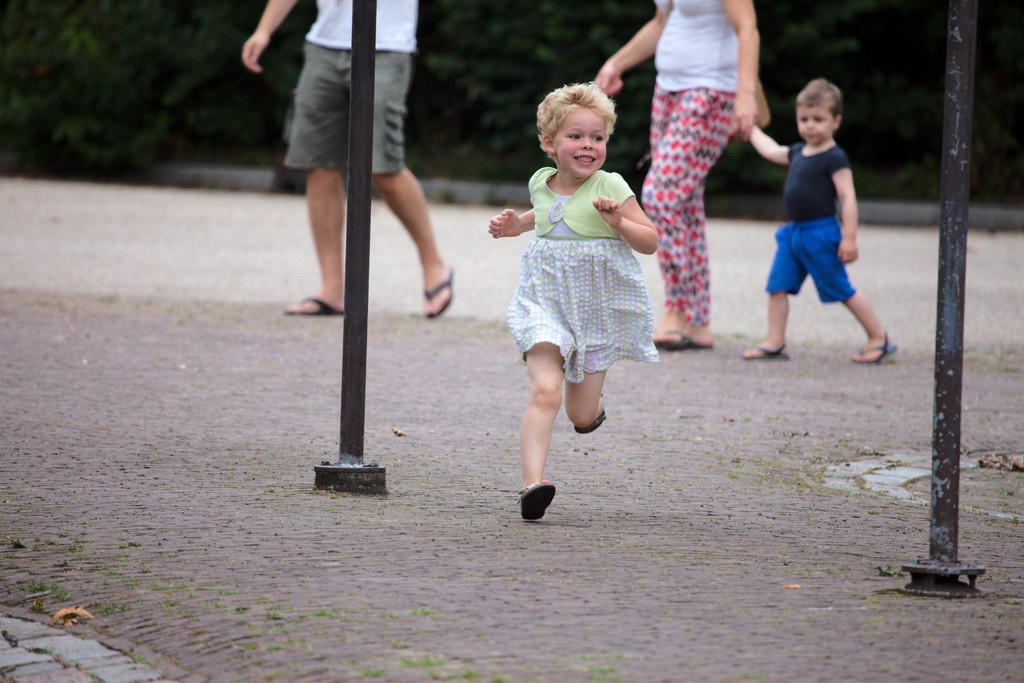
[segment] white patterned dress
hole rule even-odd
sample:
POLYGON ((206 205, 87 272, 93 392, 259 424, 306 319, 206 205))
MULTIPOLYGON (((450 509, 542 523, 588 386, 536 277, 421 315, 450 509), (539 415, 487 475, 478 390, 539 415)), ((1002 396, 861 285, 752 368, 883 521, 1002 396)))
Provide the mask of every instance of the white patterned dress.
MULTIPOLYGON (((566 381, 577 383, 583 380, 584 374, 605 371, 618 359, 658 363, 658 354, 653 344, 653 314, 643 272, 631 248, 624 240, 607 238, 569 238, 538 235, 534 237, 522 255, 520 276, 516 292, 508 309, 507 322, 521 353, 525 353, 538 343, 547 342, 558 346, 563 357, 566 381)), ((594 219, 603 222, 597 210, 593 209, 594 219)), ((613 197, 619 201, 629 197, 613 197)))

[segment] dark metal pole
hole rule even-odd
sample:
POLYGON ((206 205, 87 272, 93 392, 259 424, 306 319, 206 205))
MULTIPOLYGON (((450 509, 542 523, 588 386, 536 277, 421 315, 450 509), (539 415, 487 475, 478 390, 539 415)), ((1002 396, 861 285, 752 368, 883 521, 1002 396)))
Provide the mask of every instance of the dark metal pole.
POLYGON ((375 28, 376 0, 359 0, 353 3, 353 38, 349 143, 348 192, 348 218, 346 248, 346 284, 340 444, 340 462, 361 465, 363 457, 368 286, 373 110, 375 60, 375 28))
POLYGON ((372 188, 373 112, 375 67, 376 0, 358 0, 353 3, 348 182, 345 299, 339 460, 332 465, 326 462, 316 468, 316 487, 364 493, 381 493, 385 492, 384 469, 375 462, 364 464, 365 395, 371 192, 372 188))
POLYGON ((958 559, 958 531, 964 308, 974 70, 977 0, 950 0, 948 24, 940 196, 940 240, 934 387, 933 458, 931 493, 931 521, 929 561, 905 565, 912 578, 906 590, 947 596, 953 593, 964 594, 973 591, 975 577, 983 573, 985 568, 975 565, 961 565, 958 559), (957 581, 959 575, 969 576, 969 587, 957 581))

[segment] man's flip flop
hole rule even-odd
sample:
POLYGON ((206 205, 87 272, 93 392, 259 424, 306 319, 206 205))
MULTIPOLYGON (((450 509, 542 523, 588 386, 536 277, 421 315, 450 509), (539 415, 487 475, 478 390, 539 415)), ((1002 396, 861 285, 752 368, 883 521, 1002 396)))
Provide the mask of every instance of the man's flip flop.
POLYGON ((713 344, 699 344, 695 342, 681 331, 677 330, 672 330, 660 334, 676 336, 677 340, 656 340, 653 342, 655 347, 660 350, 672 351, 693 350, 709 350, 713 349, 713 344))
POLYGON ((885 333, 883 345, 874 347, 869 350, 861 349, 860 354, 862 356, 866 353, 876 351, 882 351, 877 358, 869 360, 858 360, 854 359, 853 362, 863 364, 880 364, 884 359, 893 354, 898 350, 897 345, 889 343, 889 339, 887 333, 885 333))
POLYGON ((789 360, 790 357, 786 351, 786 345, 784 344, 778 348, 773 350, 759 346, 744 353, 743 356, 744 360, 752 361, 753 360, 789 360), (752 355, 748 356, 747 353, 756 352, 757 355, 752 355))
POLYGON ((308 311, 285 311, 285 315, 302 316, 344 316, 344 311, 334 307, 322 300, 314 297, 308 297, 299 303, 311 302, 315 305, 315 309, 308 311))
POLYGON ((454 292, 452 286, 454 274, 454 269, 450 268, 448 278, 431 290, 424 292, 424 296, 427 302, 431 301, 445 290, 447 289, 451 291, 448 301, 442 306, 440 310, 430 314, 426 314, 426 318, 436 318, 445 312, 452 302, 454 297, 454 292))
POLYGON ((556 492, 555 486, 546 480, 532 484, 519 492, 519 502, 522 518, 526 520, 536 520, 542 518, 547 508, 551 502, 556 492))

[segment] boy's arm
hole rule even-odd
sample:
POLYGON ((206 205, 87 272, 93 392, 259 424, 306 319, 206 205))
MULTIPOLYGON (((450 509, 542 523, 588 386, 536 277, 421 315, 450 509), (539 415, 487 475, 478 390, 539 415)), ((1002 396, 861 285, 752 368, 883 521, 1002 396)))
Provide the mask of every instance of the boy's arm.
POLYGON ((788 146, 783 146, 778 143, 759 128, 755 126, 751 134, 750 139, 751 144, 760 155, 767 160, 780 165, 785 166, 789 166, 788 146))
POLYGON ((857 203, 851 169, 844 168, 835 172, 832 177, 835 186, 840 207, 840 216, 842 235, 838 251, 838 256, 843 263, 851 263, 858 258, 858 251, 856 243, 856 235, 859 219, 857 203))

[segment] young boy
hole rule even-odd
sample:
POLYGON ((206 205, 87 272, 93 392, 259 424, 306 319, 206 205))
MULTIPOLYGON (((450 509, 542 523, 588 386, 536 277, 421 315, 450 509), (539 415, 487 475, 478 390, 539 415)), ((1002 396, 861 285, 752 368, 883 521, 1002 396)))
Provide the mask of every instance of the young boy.
POLYGON ((789 309, 788 296, 797 294, 808 273, 812 277, 822 303, 842 302, 852 313, 867 334, 867 344, 851 359, 858 363, 880 363, 897 350, 880 324, 868 300, 850 285, 845 266, 858 258, 856 236, 858 214, 852 174, 847 154, 834 142, 833 135, 841 123, 842 95, 837 86, 822 78, 811 81, 796 97, 796 116, 799 134, 804 142, 788 146, 781 146, 757 127, 749 139, 761 157, 789 168, 784 188, 784 201, 790 222, 776 232, 777 249, 768 279, 768 336, 760 345, 743 352, 745 360, 788 360, 785 337, 789 309), (836 215, 837 198, 841 216, 836 215))

